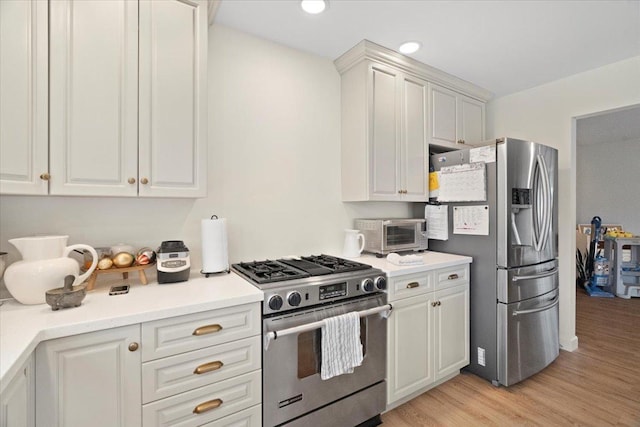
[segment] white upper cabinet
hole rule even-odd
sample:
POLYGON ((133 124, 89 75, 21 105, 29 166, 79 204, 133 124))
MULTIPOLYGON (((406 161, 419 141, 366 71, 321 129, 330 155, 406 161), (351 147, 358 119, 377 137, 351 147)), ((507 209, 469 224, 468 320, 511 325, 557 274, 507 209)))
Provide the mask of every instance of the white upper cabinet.
POLYGON ((431 132, 429 140, 429 144, 452 149, 464 148, 463 144, 470 145, 477 145, 484 140, 485 106, 484 102, 435 84, 430 84, 429 96, 430 112, 430 126, 431 132))
POLYGON ((48 194, 48 106, 48 5, 46 1, 30 0, 32 1, 0 1, 0 194, 48 194))
POLYGON ((205 1, 163 1, 145 0, 140 2, 140 75, 139 138, 140 156, 139 160, 140 196, 206 197, 207 130, 207 10, 205 1))
POLYGON ((126 0, 88 1, 59 0, 51 2, 50 61, 50 144, 51 194, 74 195, 137 196, 138 153, 138 66, 138 3, 126 0))
POLYGON ((341 107, 342 201, 402 201, 419 202, 428 200, 428 175, 429 143, 455 148, 458 139, 481 140, 484 132, 484 104, 489 98, 489 92, 398 53, 365 40, 334 61, 341 76, 341 107), (446 88, 455 88, 459 93, 446 88))
POLYGON ((47 2, 2 2, 2 120, 2 163, 0 168, 2 193, 103 196, 206 197, 207 95, 206 79, 207 59, 207 6, 205 0, 103 0, 99 1, 53 0, 49 4, 49 33, 47 38, 47 2), (42 38, 44 58, 23 46, 44 28, 37 36, 42 38), (33 24, 41 16, 28 10, 44 8, 42 28, 33 24), (26 29, 34 32, 24 41, 17 39, 26 29), (36 100, 43 105, 44 113, 34 107, 36 100), (21 64, 16 70, 7 66, 10 62, 21 64), (36 70, 33 63, 36 59, 44 64, 36 70), (44 91, 40 91, 40 77, 44 83, 44 91), (47 141, 47 118, 49 122, 49 136, 47 141), (50 84, 47 98, 47 76, 50 84))

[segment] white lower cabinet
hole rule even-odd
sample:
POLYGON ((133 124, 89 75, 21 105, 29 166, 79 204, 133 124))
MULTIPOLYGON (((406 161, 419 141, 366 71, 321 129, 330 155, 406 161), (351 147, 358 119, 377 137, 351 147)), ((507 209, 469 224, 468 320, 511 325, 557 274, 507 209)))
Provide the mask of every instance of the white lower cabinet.
POLYGON ((389 301, 393 306, 393 312, 388 321, 387 385, 387 408, 394 407, 412 397, 427 390, 456 375, 460 369, 469 363, 469 269, 468 264, 394 278, 389 281, 389 301))
MULTIPOLYGON (((44 427, 75 427, 80 426, 103 427, 214 426, 247 426, 256 427, 261 425, 261 336, 260 303, 252 303, 128 326, 56 339, 43 342, 36 348, 36 425, 44 427)), ((11 403, 11 418, 25 413, 22 382, 15 387, 16 392, 5 396, 11 403)), ((34 424, 10 422, 1 426, 30 426, 34 424)), ((2 402, 4 407, 5 395, 3 391, 2 402)))
POLYGON ((79 426, 106 427, 140 426, 141 416, 141 356, 138 350, 140 339, 140 324, 62 338, 43 342, 36 349, 36 425, 44 427, 75 427, 79 426))
POLYGON ((21 368, 2 390, 0 394, 0 427, 35 427, 35 403, 34 358, 31 356, 21 368))

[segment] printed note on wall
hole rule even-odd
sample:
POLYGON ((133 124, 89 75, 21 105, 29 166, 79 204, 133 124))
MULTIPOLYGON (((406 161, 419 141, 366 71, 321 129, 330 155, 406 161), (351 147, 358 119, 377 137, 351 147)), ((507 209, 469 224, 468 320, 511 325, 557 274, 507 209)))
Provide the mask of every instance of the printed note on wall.
POLYGON ((453 208, 453 234, 479 235, 489 235, 489 205, 474 205, 472 206, 457 206, 453 208))
POLYGON ((429 239, 446 240, 449 238, 448 231, 448 205, 431 205, 427 204, 425 208, 425 217, 427 221, 427 235, 429 239))
POLYGON ((439 181, 440 187, 438 197, 438 202, 486 201, 486 166, 484 162, 473 163, 444 167, 440 171, 439 181))

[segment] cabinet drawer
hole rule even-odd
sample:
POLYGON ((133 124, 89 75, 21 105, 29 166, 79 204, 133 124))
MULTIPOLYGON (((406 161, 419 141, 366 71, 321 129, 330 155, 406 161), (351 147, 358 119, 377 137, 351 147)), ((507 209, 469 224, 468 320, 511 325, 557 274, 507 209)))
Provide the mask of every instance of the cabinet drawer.
POLYGON ((142 388, 143 404, 206 385, 261 368, 261 340, 259 336, 248 338, 148 362, 142 364, 142 388))
POLYGON ((204 425, 201 427, 262 427, 262 405, 257 405, 252 407, 204 425))
POLYGON ((436 284, 436 289, 440 289, 463 284, 469 283, 469 265, 467 264, 457 266, 440 269, 434 271, 436 284))
POLYGON ((169 318, 142 324, 142 358, 143 362, 207 347, 214 345, 261 334, 260 323, 260 305, 256 303, 237 306, 195 314, 169 318))
POLYGON ((191 427, 200 426, 207 423, 235 413, 251 406, 259 404, 261 399, 261 371, 257 370, 250 373, 235 377, 171 397, 154 402, 143 406, 143 427, 159 427, 168 426, 191 427))
POLYGON ((406 276, 402 276, 392 280, 389 286, 388 296, 390 301, 426 293, 434 290, 433 280, 433 276, 432 272, 424 272, 426 273, 415 274, 406 276))

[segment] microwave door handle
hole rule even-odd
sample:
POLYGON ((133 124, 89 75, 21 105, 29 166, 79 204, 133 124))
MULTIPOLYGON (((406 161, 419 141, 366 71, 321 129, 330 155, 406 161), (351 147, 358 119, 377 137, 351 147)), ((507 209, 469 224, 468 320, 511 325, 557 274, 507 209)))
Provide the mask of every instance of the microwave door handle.
POLYGON ((517 310, 512 313, 513 316, 523 315, 528 314, 532 314, 548 310, 558 305, 559 303, 559 299, 557 296, 553 299, 556 300, 550 304, 540 308, 524 310, 517 310))

